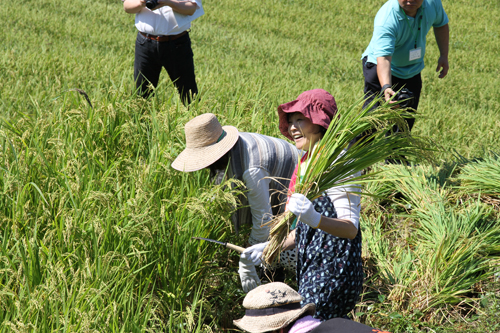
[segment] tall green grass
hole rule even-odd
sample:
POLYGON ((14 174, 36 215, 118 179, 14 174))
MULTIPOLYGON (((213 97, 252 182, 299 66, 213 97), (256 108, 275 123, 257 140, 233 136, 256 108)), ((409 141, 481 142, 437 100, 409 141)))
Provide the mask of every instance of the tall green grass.
MULTIPOLYGON (((29 328, 45 330, 74 330, 151 331, 184 324, 176 313, 184 311, 201 293, 211 260, 217 252, 207 251, 207 245, 190 240, 193 235, 214 238, 223 237, 228 230, 229 207, 236 204, 234 195, 210 184, 206 172, 193 177, 175 172, 170 167, 173 136, 180 135, 175 128, 168 136, 161 133, 166 126, 167 114, 136 114, 130 117, 128 112, 140 106, 132 98, 125 99, 121 105, 90 108, 83 99, 64 98, 52 104, 53 108, 31 114, 19 114, 15 123, 4 120, 0 156, 2 164, 0 216, 2 269, 0 275, 2 290, 0 318, 2 330, 29 328)), ((178 110, 174 105, 170 116, 178 110)))
MULTIPOLYGON (((227 221, 237 193, 210 185, 207 172, 184 174, 171 170, 170 163, 184 147, 183 125, 199 113, 214 112, 223 124, 235 125, 240 130, 279 136, 276 105, 292 100, 305 90, 322 87, 334 95, 341 110, 359 100, 363 86, 360 57, 371 36, 373 16, 384 1, 366 1, 362 3, 294 1, 239 2, 231 0, 203 2, 207 14, 194 22, 191 34, 201 99, 186 110, 164 72, 155 97, 146 102, 133 96, 133 53, 135 33, 132 16, 123 13, 121 1, 79 1, 43 0, 12 4, 3 0, 0 10, 2 25, 0 55, 0 332, 11 331, 219 331, 242 313, 236 254, 190 238, 196 236, 228 240, 242 245, 247 235, 234 236, 227 221), (76 89, 87 92, 92 108, 76 89)), ((483 152, 499 148, 500 103, 497 61, 500 44, 500 7, 495 1, 443 1, 451 21, 450 72, 444 80, 438 80, 433 70, 439 53, 430 33, 419 119, 413 131, 435 141, 436 158, 456 167, 449 172, 435 171, 425 164, 415 171, 397 170, 374 190, 384 199, 366 199, 362 223, 368 278, 358 319, 396 332, 436 325, 450 313, 450 330, 459 331, 465 322, 485 331, 494 326, 496 316, 482 304, 498 304, 498 285, 492 273, 498 262, 496 226, 499 217, 494 178, 496 162, 483 152), (457 153, 465 159, 453 165, 457 153), (443 315, 431 317, 434 310, 443 315)))

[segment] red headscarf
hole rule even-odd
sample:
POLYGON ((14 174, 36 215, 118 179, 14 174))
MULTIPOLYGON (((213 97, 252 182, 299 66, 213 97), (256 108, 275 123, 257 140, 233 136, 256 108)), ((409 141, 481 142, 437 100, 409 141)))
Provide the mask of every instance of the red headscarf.
POLYGON ((322 89, 316 89, 312 90, 306 91, 299 95, 296 100, 283 104, 278 107, 279 123, 279 129, 284 136, 293 141, 292 137, 288 134, 288 120, 287 113, 299 112, 309 119, 313 123, 327 129, 331 121, 337 114, 337 107, 334 97, 326 91, 322 89))

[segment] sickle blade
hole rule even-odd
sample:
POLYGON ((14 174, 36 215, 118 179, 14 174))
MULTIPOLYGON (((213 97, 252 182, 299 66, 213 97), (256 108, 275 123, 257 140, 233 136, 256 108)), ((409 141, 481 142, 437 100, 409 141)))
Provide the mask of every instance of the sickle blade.
POLYGON ((226 243, 224 242, 219 241, 211 239, 199 237, 192 237, 193 239, 202 240, 203 240, 216 243, 221 245, 226 246, 226 243))

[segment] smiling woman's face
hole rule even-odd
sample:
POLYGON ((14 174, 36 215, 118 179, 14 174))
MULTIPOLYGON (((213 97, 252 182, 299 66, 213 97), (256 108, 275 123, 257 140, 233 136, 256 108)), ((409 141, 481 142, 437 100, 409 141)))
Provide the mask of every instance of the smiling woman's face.
POLYGON ((309 151, 314 145, 317 142, 322 138, 323 134, 322 127, 314 124, 307 118, 302 114, 298 112, 288 114, 288 132, 293 139, 295 143, 297 148, 305 151, 309 151))

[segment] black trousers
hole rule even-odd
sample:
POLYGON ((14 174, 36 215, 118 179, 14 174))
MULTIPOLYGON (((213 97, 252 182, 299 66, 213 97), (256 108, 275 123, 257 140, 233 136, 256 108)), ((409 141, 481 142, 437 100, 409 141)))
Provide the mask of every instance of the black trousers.
MULTIPOLYGON (((381 92, 381 86, 377 74, 377 65, 372 63, 367 62, 367 57, 362 59, 364 82, 364 91, 365 99, 364 108, 377 97, 381 92)), ((421 73, 408 79, 402 79, 392 75, 393 90, 396 91, 404 87, 411 91, 414 95, 414 103, 412 107, 413 109, 417 110, 419 102, 422 85, 421 73)), ((414 117, 406 119, 410 132, 415 122, 414 117)))
POLYGON ((163 66, 179 92, 183 103, 188 105, 191 101, 191 97, 198 93, 194 70, 193 53, 191 47, 191 41, 188 33, 174 40, 170 41, 160 42, 149 39, 138 33, 136 39, 134 69, 134 76, 138 93, 144 97, 148 97, 152 92, 148 87, 150 83, 155 87, 157 87, 161 70, 163 66))

